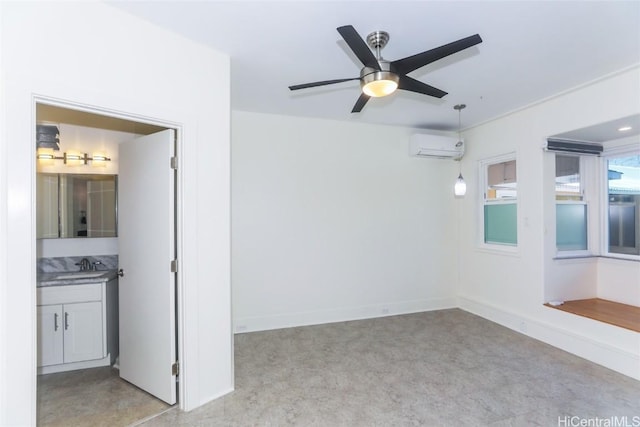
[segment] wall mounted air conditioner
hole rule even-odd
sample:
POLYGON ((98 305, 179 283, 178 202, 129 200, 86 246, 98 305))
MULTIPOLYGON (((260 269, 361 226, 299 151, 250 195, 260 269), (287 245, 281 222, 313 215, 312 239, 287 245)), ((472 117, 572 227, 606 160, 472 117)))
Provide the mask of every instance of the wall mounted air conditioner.
POLYGON ((603 152, 603 148, 602 144, 596 143, 564 139, 554 138, 548 138, 544 149, 548 151, 594 155, 599 155, 603 152))
POLYGON ((460 140, 456 137, 436 135, 426 134, 415 134, 410 137, 409 148, 409 156, 436 158, 443 159, 452 159, 456 160, 461 159, 464 154, 464 141, 460 140))

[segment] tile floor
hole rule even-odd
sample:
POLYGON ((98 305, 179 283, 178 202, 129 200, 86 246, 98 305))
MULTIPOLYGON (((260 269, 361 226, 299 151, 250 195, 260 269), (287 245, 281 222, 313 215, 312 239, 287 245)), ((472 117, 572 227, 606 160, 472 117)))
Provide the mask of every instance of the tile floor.
POLYGON ((38 426, 80 427, 85 426, 125 426, 159 413, 169 408, 167 404, 159 400, 119 378, 118 370, 108 367, 97 368, 38 376, 37 392, 38 396, 37 409, 38 426))
MULTIPOLYGON (((605 418, 627 423, 617 425, 640 425, 640 382, 584 360, 458 309, 453 309, 408 315, 235 335, 236 391, 186 414, 175 407, 140 424, 146 426, 489 426, 554 426, 605 418)), ((100 399, 92 397, 86 406, 99 405, 100 399)), ((90 425, 99 425, 99 419, 94 419, 90 425)))

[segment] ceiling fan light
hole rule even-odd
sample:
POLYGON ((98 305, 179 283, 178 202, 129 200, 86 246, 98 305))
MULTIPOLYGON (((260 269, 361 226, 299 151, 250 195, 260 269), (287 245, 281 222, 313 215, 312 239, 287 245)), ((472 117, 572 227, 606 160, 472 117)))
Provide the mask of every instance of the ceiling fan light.
POLYGON ((372 73, 364 75, 362 78, 361 83, 363 93, 371 97, 383 97, 392 94, 398 88, 399 76, 388 71, 377 71, 372 73))
POLYGON ((362 90, 365 94, 371 97, 383 97, 392 94, 396 90, 398 86, 397 82, 390 80, 377 80, 363 85, 362 90))

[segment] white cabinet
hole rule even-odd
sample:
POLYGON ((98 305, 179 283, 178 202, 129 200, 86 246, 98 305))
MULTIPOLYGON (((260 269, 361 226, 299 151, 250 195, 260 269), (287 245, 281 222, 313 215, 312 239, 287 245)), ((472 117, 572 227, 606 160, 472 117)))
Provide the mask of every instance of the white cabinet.
POLYGON ((104 358, 103 343, 102 302, 98 301, 90 302, 38 306, 38 313, 38 350, 38 366, 44 366, 104 358))
POLYGON ((75 362, 103 358, 106 354, 103 348, 103 338, 104 332, 102 310, 102 301, 68 304, 63 305, 65 327, 64 330, 64 363, 75 362))
POLYGON ((62 305, 46 305, 37 307, 38 327, 38 352, 37 356, 38 366, 42 366, 53 365, 63 363, 64 350, 63 343, 63 330, 61 325, 62 319, 62 305))
POLYGON ((113 340, 113 331, 108 329, 107 313, 113 300, 113 294, 111 290, 117 286, 117 281, 77 285, 54 286, 38 288, 38 305, 37 309, 38 319, 38 373, 46 373, 108 365, 112 362, 109 352, 113 340))

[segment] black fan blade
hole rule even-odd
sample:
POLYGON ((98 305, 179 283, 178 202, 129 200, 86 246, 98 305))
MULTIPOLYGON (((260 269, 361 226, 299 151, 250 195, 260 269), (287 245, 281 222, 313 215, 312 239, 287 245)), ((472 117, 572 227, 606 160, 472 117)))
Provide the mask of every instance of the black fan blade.
POLYGON ((442 46, 418 54, 394 61, 391 64, 398 73, 402 74, 406 74, 421 67, 453 54, 482 42, 482 40, 478 34, 464 38, 442 46))
POLYGON ((398 88, 401 89, 431 96, 438 98, 442 98, 444 96, 448 93, 441 90, 426 84, 422 82, 407 76, 400 76, 398 88))
POLYGON ((363 39, 362 39, 352 25, 348 25, 337 28, 337 30, 341 35, 350 48, 356 55, 363 65, 377 70, 381 70, 380 66, 375 56, 363 39))
POLYGON ((361 78, 357 77, 356 78, 352 78, 340 79, 321 81, 303 84, 289 86, 290 91, 314 87, 339 83, 347 81, 358 80, 361 78))
POLYGON ((354 106, 351 112, 352 113, 359 113, 363 108, 369 99, 370 97, 364 93, 361 93, 360 97, 359 97, 354 106))

